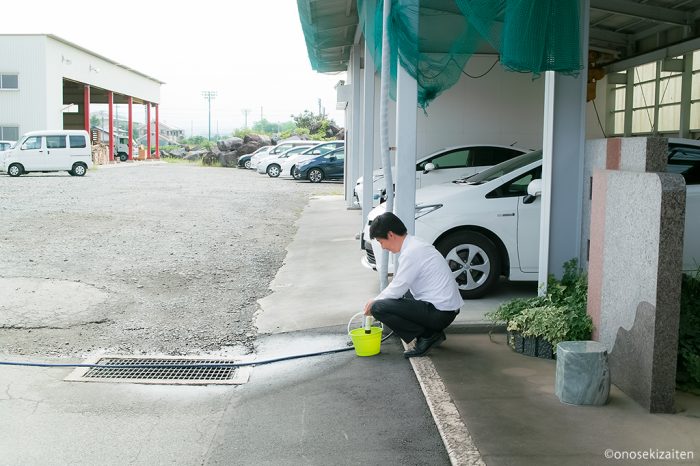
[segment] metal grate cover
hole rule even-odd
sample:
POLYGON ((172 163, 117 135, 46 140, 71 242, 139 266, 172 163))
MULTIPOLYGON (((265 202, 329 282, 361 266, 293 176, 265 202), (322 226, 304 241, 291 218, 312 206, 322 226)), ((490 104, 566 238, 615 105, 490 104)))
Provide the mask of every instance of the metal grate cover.
POLYGON ((232 367, 237 361, 229 359, 214 359, 190 357, 165 357, 133 356, 129 357, 113 356, 102 356, 94 360, 85 362, 85 364, 99 364, 107 367, 79 367, 63 380, 70 381, 124 383, 169 384, 191 385, 196 384, 242 384, 248 382, 250 367, 232 367), (138 366, 136 367, 121 367, 123 366, 138 366))

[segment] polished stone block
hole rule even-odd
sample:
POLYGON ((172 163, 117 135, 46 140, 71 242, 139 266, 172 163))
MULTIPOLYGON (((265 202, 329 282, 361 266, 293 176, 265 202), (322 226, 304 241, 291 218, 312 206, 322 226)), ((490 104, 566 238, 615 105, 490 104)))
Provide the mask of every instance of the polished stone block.
POLYGON ((557 344, 557 354, 555 392, 561 402, 579 405, 603 405, 607 403, 610 390, 610 376, 606 346, 594 341, 568 341, 557 344))

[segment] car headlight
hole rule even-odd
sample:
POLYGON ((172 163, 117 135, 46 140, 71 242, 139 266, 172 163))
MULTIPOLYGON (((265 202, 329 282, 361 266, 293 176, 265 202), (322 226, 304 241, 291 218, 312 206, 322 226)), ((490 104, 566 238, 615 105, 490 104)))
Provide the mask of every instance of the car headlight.
POLYGON ((430 213, 444 206, 442 205, 444 204, 433 204, 429 205, 420 205, 416 206, 415 211, 415 219, 417 219, 430 213))

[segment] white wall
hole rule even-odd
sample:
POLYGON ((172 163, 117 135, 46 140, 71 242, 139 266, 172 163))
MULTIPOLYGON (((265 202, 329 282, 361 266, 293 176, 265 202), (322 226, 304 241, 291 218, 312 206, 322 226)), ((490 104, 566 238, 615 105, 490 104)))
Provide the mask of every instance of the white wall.
POLYGON ((149 102, 158 103, 160 99, 160 83, 135 73, 104 59, 49 37, 47 41, 47 57, 48 69, 47 75, 50 80, 55 80, 60 82, 62 77, 144 100, 149 102))
MULTIPOLYGON (((426 112, 417 108, 417 159, 442 148, 471 143, 514 145, 527 149, 538 149, 542 148, 544 100, 544 76, 533 80, 532 75, 507 71, 498 64, 485 76, 476 80, 463 75, 459 82, 439 96, 428 106, 426 112)), ((465 71, 473 76, 482 75, 494 62, 495 56, 474 56, 465 67, 465 71)), ((603 138, 591 101, 587 105, 586 138, 603 138)), ((380 84, 377 78, 375 90, 375 168, 380 166, 379 143, 379 102, 380 84)), ((605 80, 599 82, 596 103, 603 126, 605 125, 606 93, 605 80)), ((395 133, 395 102, 390 101, 389 111, 390 131, 389 137, 391 146, 396 146, 395 133)))
POLYGON ((47 99, 46 77, 45 42, 45 36, 27 36, 18 38, 17 36, 0 36, 0 72, 7 73, 18 73, 18 84, 19 90, 0 90, 0 126, 19 126, 19 136, 28 131, 47 128, 46 112, 41 111, 47 99))
POLYGON ((0 35, 0 72, 19 73, 19 90, 0 90, 0 126, 19 126, 19 135, 32 130, 63 128, 63 77, 154 103, 160 102, 160 83, 121 67, 105 59, 45 35, 0 35), (97 68, 99 72, 91 71, 90 67, 97 68))

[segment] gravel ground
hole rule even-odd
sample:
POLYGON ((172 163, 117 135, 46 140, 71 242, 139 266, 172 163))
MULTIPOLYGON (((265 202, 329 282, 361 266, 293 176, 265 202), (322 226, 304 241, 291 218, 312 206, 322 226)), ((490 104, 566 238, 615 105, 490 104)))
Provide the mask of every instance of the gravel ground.
POLYGON ((144 354, 241 354, 252 350, 256 332, 250 320, 257 309, 257 300, 269 293, 268 286, 285 258, 285 248, 295 234, 295 223, 311 195, 343 194, 343 182, 314 184, 266 177, 249 170, 210 168, 181 164, 143 163, 96 168, 80 179, 64 173, 32 174, 16 178, 0 175, 0 353, 10 354, 84 357, 95 353, 144 354))

